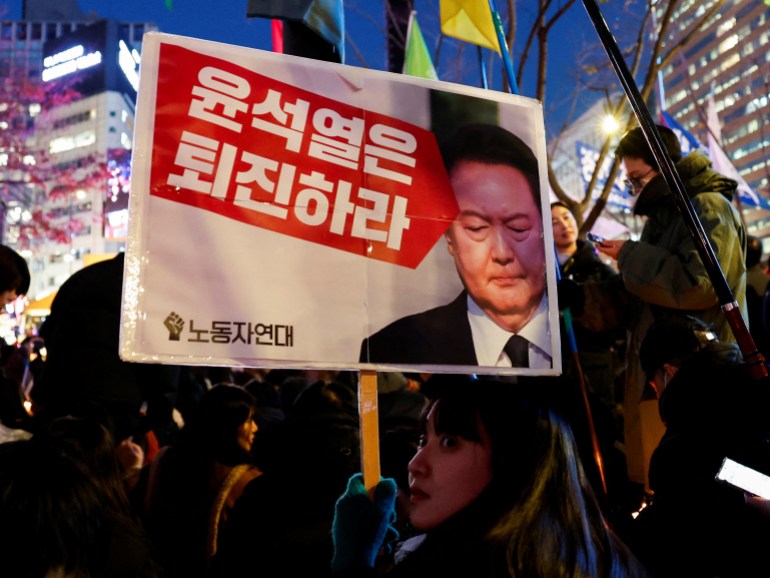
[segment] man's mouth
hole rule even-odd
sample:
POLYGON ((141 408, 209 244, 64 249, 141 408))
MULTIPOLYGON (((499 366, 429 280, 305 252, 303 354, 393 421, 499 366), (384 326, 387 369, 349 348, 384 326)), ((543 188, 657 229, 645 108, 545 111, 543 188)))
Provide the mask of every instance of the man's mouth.
POLYGON ((520 276, 511 274, 512 275, 501 275, 495 276, 490 279, 491 283, 498 285, 512 285, 519 281, 520 276))

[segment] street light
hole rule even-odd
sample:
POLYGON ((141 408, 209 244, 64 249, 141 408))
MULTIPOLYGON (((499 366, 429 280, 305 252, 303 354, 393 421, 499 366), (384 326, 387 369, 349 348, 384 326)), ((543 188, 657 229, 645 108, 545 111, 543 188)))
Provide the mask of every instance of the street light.
POLYGON ((620 131, 620 124, 614 116, 610 114, 606 114, 601 120, 601 129, 604 134, 610 137, 620 131))

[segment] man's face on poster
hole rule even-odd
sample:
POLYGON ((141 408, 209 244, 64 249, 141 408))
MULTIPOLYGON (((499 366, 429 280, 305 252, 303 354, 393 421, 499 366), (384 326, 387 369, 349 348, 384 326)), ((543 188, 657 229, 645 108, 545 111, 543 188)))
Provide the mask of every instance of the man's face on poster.
POLYGON ((501 327, 517 333, 532 317, 544 293, 546 273, 542 217, 535 202, 529 182, 520 170, 506 164, 488 164, 475 161, 461 161, 450 172, 450 181, 459 206, 460 213, 447 232, 448 247, 466 290, 486 314, 501 327))

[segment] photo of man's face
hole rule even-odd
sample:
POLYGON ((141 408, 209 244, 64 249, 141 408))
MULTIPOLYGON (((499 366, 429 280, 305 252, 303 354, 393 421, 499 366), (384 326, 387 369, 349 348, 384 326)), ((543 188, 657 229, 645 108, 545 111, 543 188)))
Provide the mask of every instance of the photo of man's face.
POLYGON ((461 212, 447 232, 448 247, 463 283, 470 296, 493 321, 508 331, 517 332, 532 318, 544 294, 546 276, 542 218, 537 206, 528 180, 520 170, 505 164, 491 164, 474 161, 460 161, 450 172, 450 181, 461 212))

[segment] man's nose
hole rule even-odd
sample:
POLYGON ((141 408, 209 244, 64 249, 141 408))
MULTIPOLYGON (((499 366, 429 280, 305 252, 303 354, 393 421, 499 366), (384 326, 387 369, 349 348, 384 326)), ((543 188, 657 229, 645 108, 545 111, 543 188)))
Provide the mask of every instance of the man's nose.
POLYGON ((508 263, 514 260, 516 256, 509 238, 509 233, 506 227, 495 226, 492 230, 492 244, 491 248, 493 260, 500 263, 508 263))

